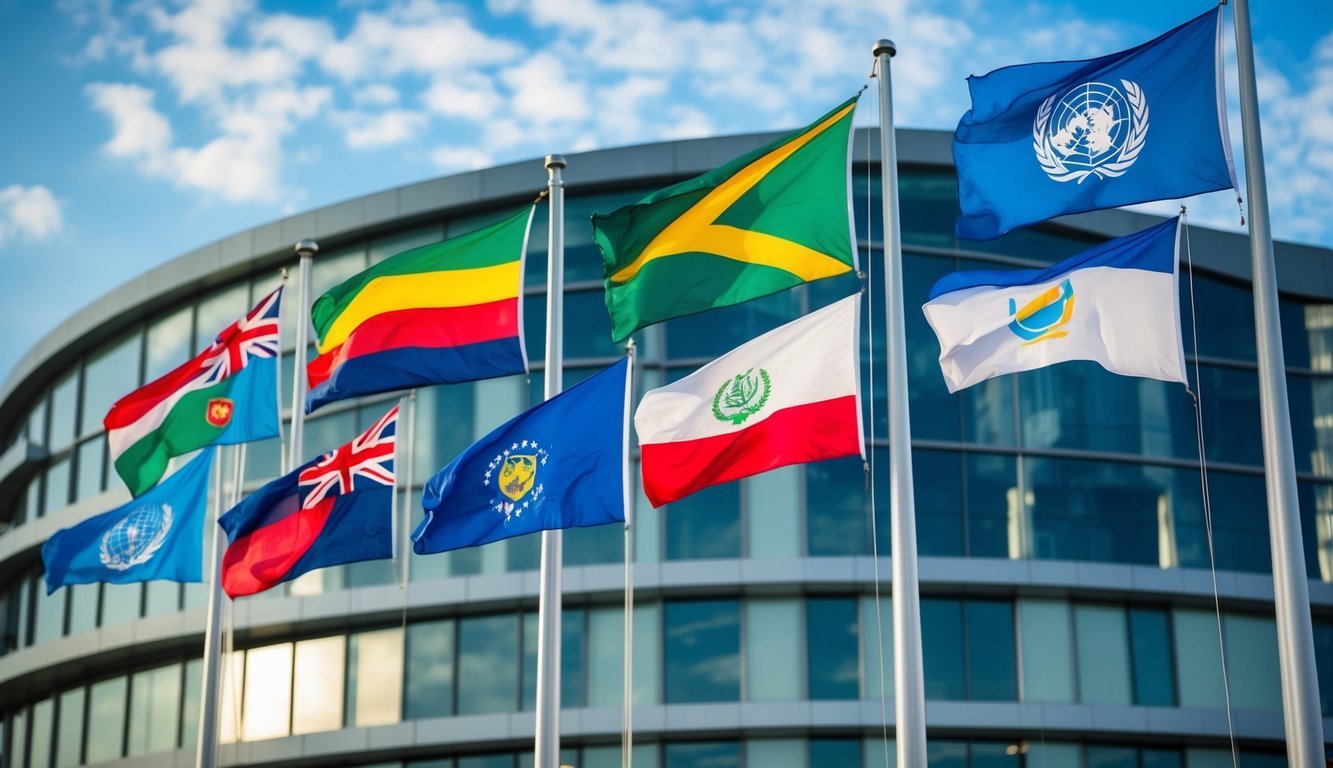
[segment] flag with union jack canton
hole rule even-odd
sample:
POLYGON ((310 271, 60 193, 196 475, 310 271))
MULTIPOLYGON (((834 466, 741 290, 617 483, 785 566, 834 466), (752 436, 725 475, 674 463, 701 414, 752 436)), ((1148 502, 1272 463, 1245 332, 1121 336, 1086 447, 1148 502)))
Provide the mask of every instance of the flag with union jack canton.
POLYGON ((223 329, 206 349, 189 361, 116 402, 104 419, 112 463, 135 497, 154 487, 163 477, 170 459, 211 445, 238 444, 279 435, 277 388, 281 287, 262 299, 252 310, 223 329))
POLYGON ((352 562, 393 557, 392 501, 395 481, 395 452, 398 409, 397 405, 353 441, 319 457, 261 488, 218 519, 229 543, 222 559, 221 576, 223 590, 233 598, 261 591, 315 569, 352 562))

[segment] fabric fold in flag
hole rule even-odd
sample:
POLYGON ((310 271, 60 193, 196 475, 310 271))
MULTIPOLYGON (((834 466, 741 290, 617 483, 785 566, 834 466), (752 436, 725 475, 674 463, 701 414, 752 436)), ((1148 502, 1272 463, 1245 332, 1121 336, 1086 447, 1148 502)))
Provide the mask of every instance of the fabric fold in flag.
POLYGON ((170 459, 210 445, 236 444, 278 436, 279 432, 277 389, 280 308, 282 287, 262 299, 251 311, 222 330, 211 345, 193 359, 114 403, 104 420, 112 463, 134 497, 143 494, 161 479, 170 459))
POLYGON ((849 155, 853 114, 858 99, 852 98, 806 127, 698 177, 658 191, 627 207, 592 217, 594 239, 603 257, 607 308, 612 320, 612 338, 620 342, 638 329, 668 319, 749 301, 811 281, 855 271, 857 260, 851 210, 849 155))
POLYGON ((221 517, 218 522, 228 539, 221 566, 222 589, 232 598, 254 594, 318 568, 393 556, 392 512, 395 477, 395 454, 398 407, 394 407, 356 439, 265 485, 221 517))
POLYGON ((941 345, 940 366, 951 393, 992 377, 1074 360, 1095 361, 1113 373, 1186 383, 1178 303, 1178 255, 1180 219, 1172 219, 1139 233, 1112 240, 1046 269, 960 272, 947 275, 934 285, 923 310, 941 345))
POLYGON ((742 478, 787 465, 864 454, 859 387, 859 341, 860 295, 856 294, 775 329, 718 358, 684 379, 646 393, 633 418, 640 445, 644 492, 655 507, 677 500, 706 487, 742 478))
POLYGON ((1217 7, 1141 46, 1090 60, 1034 63, 1007 67, 968 79, 972 107, 958 123, 953 142, 961 211, 956 227, 957 236, 975 240, 990 240, 1016 228, 1062 215, 1199 194, 1236 186, 1223 104, 1221 41, 1222 7, 1217 7))
POLYGON ((43 544, 42 551, 48 595, 64 585, 102 582, 120 584, 154 580, 185 582, 202 582, 202 542, 209 476, 214 456, 212 448, 205 450, 145 494, 122 506, 56 532, 43 544))
POLYGON ((426 483, 422 497, 425 516, 412 535, 416 554, 435 553, 492 542, 536 531, 591 526, 624 521, 628 458, 628 417, 631 379, 627 358, 510 420, 467 449, 426 483))
POLYGON ((498 223, 464 235, 399 253, 334 287, 316 300, 310 314, 318 340, 317 357, 306 365, 310 389, 305 406, 308 414, 324 404, 342 399, 421 386, 469 381, 526 372, 527 364, 522 331, 522 281, 527 239, 535 206, 531 206, 498 223))

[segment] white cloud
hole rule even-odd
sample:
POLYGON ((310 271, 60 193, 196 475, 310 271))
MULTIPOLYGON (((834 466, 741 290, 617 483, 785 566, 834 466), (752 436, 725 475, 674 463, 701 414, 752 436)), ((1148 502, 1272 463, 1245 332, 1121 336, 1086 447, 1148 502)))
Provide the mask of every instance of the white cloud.
POLYGON ((482 73, 475 72, 443 77, 434 81, 423 95, 423 102, 430 111, 441 116, 462 119, 480 123, 489 120, 503 105, 503 101, 490 77, 482 73))
POLYGON ((354 149, 369 149, 380 148, 404 142, 412 138, 427 122, 426 116, 418 112, 406 110, 394 110, 378 114, 350 113, 341 117, 341 122, 345 123, 344 139, 348 147, 354 149))
POLYGON ((499 78, 511 91, 509 111, 520 118, 542 125, 564 121, 589 120, 588 84, 568 77, 563 60, 543 51, 526 59, 522 63, 504 70, 499 78))
POLYGON ((324 69, 348 81, 372 77, 390 77, 406 73, 436 75, 466 71, 481 65, 498 63, 519 56, 522 50, 518 44, 488 35, 475 28, 464 15, 461 7, 434 3, 429 0, 411 0, 391 6, 385 13, 361 12, 347 37, 331 44, 319 57, 324 69))
POLYGON ((443 171, 473 170, 486 167, 492 164, 492 159, 489 154, 476 148, 466 147, 440 147, 430 152, 430 158, 433 164, 443 171))
POLYGON ((353 94, 353 100, 358 104, 369 106, 383 106, 396 104, 400 97, 397 89, 385 83, 373 83, 356 90, 353 94))
POLYGON ((113 136, 103 149, 113 156, 137 161, 141 172, 152 175, 162 175, 166 169, 166 154, 172 144, 172 131, 169 121, 153 107, 154 93, 140 85, 117 83, 94 83, 85 88, 95 107, 103 112, 112 120, 113 136))
POLYGON ((27 187, 19 185, 12 185, 0 189, 0 246, 10 239, 21 238, 33 241, 48 239, 60 233, 63 225, 61 209, 58 201, 49 189, 40 185, 27 187))

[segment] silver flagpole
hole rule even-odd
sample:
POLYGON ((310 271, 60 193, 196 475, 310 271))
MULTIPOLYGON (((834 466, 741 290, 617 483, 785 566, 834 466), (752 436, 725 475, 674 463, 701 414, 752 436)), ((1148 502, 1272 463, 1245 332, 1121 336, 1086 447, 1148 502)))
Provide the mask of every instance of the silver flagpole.
MULTIPOLYGON (((559 768, 560 748, 560 694, 562 582, 562 530, 543 530, 541 548, 534 768, 559 768)), ((567 165, 562 155, 548 155, 544 161, 548 171, 549 209, 547 307, 547 327, 545 365, 545 398, 549 399, 562 392, 563 252, 563 190, 562 171, 567 165)))
POLYGON ((305 412, 304 407, 307 380, 305 369, 309 340, 311 292, 311 274, 313 258, 320 248, 314 240, 306 239, 295 245, 295 252, 299 255, 298 292, 298 313, 296 330, 290 450, 288 466, 293 469, 303 464, 303 429, 305 412))
POLYGON ((223 604, 219 576, 223 536, 216 522, 224 510, 222 452, 215 448, 213 502, 215 514, 213 520, 213 544, 210 557, 208 610, 204 644, 198 736, 196 748, 196 768, 214 768, 217 763, 217 739, 220 656, 220 630, 223 604))
POLYGON ((1262 423, 1262 430, 1280 666, 1284 701, 1284 716, 1289 765, 1293 768, 1322 768, 1325 764, 1321 714, 1312 631, 1312 623, 1301 531, 1274 262, 1261 135, 1248 0, 1235 0, 1233 8, 1238 59, 1242 128, 1247 185, 1262 423))
POLYGON ((883 230, 884 234, 888 405, 889 420, 892 582, 897 758, 898 768, 925 768, 927 759, 922 651, 907 371, 897 170, 889 60, 896 54, 896 44, 883 38, 876 43, 872 52, 877 59, 880 111, 881 175, 883 194, 883 230))
POLYGON ((627 352, 629 360, 627 389, 624 410, 623 506, 625 515, 624 536, 624 555, 625 561, 624 584, 623 663, 623 713, 622 768, 631 768, 633 744, 632 726, 633 668, 633 541, 632 531, 633 503, 631 484, 630 443, 629 438, 630 407, 634 389, 636 354, 636 346, 632 337, 627 344, 627 352))

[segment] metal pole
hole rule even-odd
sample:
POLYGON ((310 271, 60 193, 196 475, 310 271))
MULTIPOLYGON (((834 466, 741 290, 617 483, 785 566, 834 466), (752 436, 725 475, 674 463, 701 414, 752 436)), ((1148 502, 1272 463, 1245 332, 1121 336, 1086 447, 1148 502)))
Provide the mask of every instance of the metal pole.
MULTIPOLYGON (((401 575, 403 588, 405 591, 410 580, 410 555, 411 548, 410 535, 411 531, 412 491, 414 481, 413 472, 415 457, 415 405, 417 389, 413 388, 404 399, 404 407, 400 409, 400 427, 398 434, 406 443, 404 459, 394 477, 403 477, 404 496, 405 500, 399 535, 395 536, 397 550, 401 559, 401 575)), ((394 524, 399 525, 398 514, 395 509, 394 524)), ((398 496, 395 490, 395 503, 398 496)))
POLYGON ((623 682, 622 696, 623 711, 622 768, 632 768, 633 743, 632 726, 633 684, 633 608, 634 604, 633 587, 633 545, 632 526, 633 508, 629 434, 630 404, 632 398, 636 359, 636 346, 632 337, 627 344, 627 352, 629 360, 627 389, 624 413, 623 507, 625 512, 624 539, 624 565, 623 682))
POLYGON ((311 273, 313 258, 320 248, 314 240, 306 239, 296 244, 295 250, 299 257, 299 274, 298 315, 296 331, 293 385, 291 436, 288 468, 294 469, 303 463, 303 431, 307 377, 305 373, 309 341, 311 293, 311 273))
POLYGON ((1262 430, 1279 657, 1283 690, 1285 730, 1289 765, 1293 768, 1322 768, 1325 764, 1321 712, 1313 642, 1311 612, 1303 549, 1281 331, 1259 115, 1248 0, 1235 0, 1233 7, 1238 61, 1242 126, 1247 186, 1262 423, 1262 430))
MULTIPOLYGON (((542 531, 540 579, 534 768, 559 768, 560 748, 560 696, 562 581, 562 530, 542 531)), ((545 398, 549 399, 562 392, 563 256, 563 190, 562 171, 567 165, 562 155, 548 155, 544 161, 548 171, 549 209, 546 354, 545 359, 545 398)))
POLYGON ((894 631, 895 707, 898 768, 925 768, 927 757, 923 669, 910 427, 902 281, 902 261, 898 197, 898 185, 890 71, 890 60, 896 53, 896 44, 883 38, 872 49, 877 61, 880 111, 881 173, 883 196, 888 404, 889 417, 892 585, 894 631))
POLYGON ((223 604, 219 578, 221 555, 224 548, 222 531, 215 523, 222 513, 224 504, 223 489, 222 454, 220 450, 214 449, 213 505, 214 509, 213 544, 210 558, 208 611, 204 641, 203 663, 198 737, 196 748, 196 768, 214 768, 217 763, 217 739, 220 656, 220 632, 223 604))

